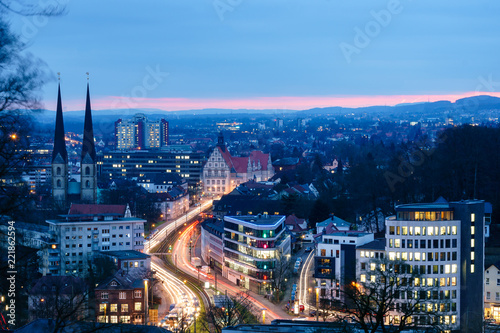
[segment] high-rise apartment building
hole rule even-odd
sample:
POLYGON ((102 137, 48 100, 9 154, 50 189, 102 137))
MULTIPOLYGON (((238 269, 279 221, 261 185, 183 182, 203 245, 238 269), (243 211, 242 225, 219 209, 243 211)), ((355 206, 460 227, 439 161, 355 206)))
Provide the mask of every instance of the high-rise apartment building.
POLYGON ((115 122, 115 128, 116 148, 121 150, 136 149, 151 149, 164 147, 168 145, 169 130, 167 121, 163 119, 155 121, 151 121, 143 114, 140 113, 135 115, 132 119, 126 120, 119 119, 119 120, 115 122))

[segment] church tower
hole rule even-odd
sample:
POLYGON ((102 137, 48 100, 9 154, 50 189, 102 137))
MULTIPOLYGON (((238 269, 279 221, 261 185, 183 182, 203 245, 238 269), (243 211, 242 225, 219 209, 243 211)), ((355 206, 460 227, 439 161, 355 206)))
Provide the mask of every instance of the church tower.
POLYGON ((226 146, 224 141, 224 137, 222 131, 221 131, 218 136, 218 141, 217 146, 220 147, 223 152, 227 151, 226 150, 226 146))
POLYGON ((89 88, 89 84, 87 81, 87 90, 85 114, 83 140, 81 159, 81 200, 83 203, 96 204, 97 198, 97 165, 95 145, 94 140, 92 119, 89 88))
POLYGON ((55 205, 61 208, 66 208, 67 203, 68 183, 68 156, 66 148, 65 137, 62 108, 60 84, 59 82, 58 88, 58 92, 56 112, 56 120, 54 140, 54 146, 52 154, 52 195, 55 205))

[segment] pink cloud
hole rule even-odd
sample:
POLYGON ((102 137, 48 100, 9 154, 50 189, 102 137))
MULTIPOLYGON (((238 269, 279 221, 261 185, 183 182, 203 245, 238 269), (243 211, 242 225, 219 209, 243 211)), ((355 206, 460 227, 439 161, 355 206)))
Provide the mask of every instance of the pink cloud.
MULTIPOLYGON (((500 97, 500 92, 468 92, 464 93, 430 95, 382 95, 378 96, 354 95, 324 96, 299 96, 289 97, 285 96, 271 97, 236 98, 130 98, 113 96, 92 98, 92 106, 93 110, 112 109, 132 109, 151 108, 169 111, 216 108, 223 109, 280 109, 301 110, 319 107, 341 106, 346 107, 361 107, 379 105, 386 105, 391 106, 402 103, 433 102, 442 100, 455 101, 461 98, 482 95, 488 95, 500 97)), ((64 110, 82 110, 84 106, 84 100, 63 101, 64 110)), ((55 101, 46 102, 46 109, 55 109, 55 101)))

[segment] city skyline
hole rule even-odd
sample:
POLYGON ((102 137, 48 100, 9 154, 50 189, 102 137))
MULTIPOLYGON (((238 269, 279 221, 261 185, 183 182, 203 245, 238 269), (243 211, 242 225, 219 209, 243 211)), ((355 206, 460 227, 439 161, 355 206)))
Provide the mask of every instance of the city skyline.
POLYGON ((482 94, 500 97, 499 86, 500 68, 494 57, 498 48, 500 23, 493 17, 500 4, 483 2, 476 3, 444 1, 437 4, 428 2, 388 1, 346 3, 329 1, 297 2, 231 1, 216 0, 203 2, 186 1, 181 3, 155 1, 133 7, 132 2, 104 3, 93 1, 82 3, 58 1, 66 7, 66 15, 51 17, 20 17, 10 14, 13 26, 27 45, 27 50, 45 61, 53 79, 43 87, 42 100, 46 109, 55 109, 56 73, 60 72, 65 111, 83 109, 85 73, 89 70, 95 110, 114 108, 156 108, 169 111, 210 108, 290 109, 294 110, 331 106, 393 105, 403 103, 449 100, 482 94))

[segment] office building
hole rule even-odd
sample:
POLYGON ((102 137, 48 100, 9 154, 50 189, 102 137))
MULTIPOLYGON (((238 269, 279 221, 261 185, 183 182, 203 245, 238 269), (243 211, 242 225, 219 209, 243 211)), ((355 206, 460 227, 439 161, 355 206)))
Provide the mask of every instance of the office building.
MULTIPOLYGON (((426 304, 433 307, 441 322, 449 326, 453 330, 464 332, 476 331, 477 327, 483 323, 484 296, 484 256, 485 202, 476 200, 455 202, 448 202, 440 200, 434 203, 426 204, 411 204, 396 206, 396 215, 386 219, 386 251, 389 261, 402 260, 413 266, 413 270, 418 270, 425 278, 428 286, 438 288, 442 304, 435 308, 435 295, 426 298, 426 304)), ((402 299, 396 304, 396 308, 409 300, 402 299)), ((418 323, 420 318, 416 316, 413 320, 418 323)), ((367 272, 366 279, 370 278, 367 272)))
POLYGON ((260 215, 256 216, 224 216, 224 257, 223 276, 235 284, 258 293, 263 293, 267 288, 273 278, 274 270, 286 260, 288 260, 291 252, 291 243, 290 236, 285 227, 285 216, 281 215, 260 215))
POLYGON ((119 119, 115 123, 115 128, 116 148, 120 150, 141 149, 152 149, 164 147, 168 145, 169 133, 169 127, 168 122, 164 119, 153 121, 149 120, 144 114, 140 113, 135 115, 132 119, 126 120, 119 119))
POLYGON ((152 173, 162 174, 165 173, 174 173, 186 180, 191 191, 196 191, 200 185, 202 167, 205 157, 204 152, 195 152, 188 146, 170 146, 166 149, 154 150, 114 151, 108 152, 103 155, 101 167, 101 175, 114 179, 124 177, 130 178, 135 177, 139 178, 152 173))

